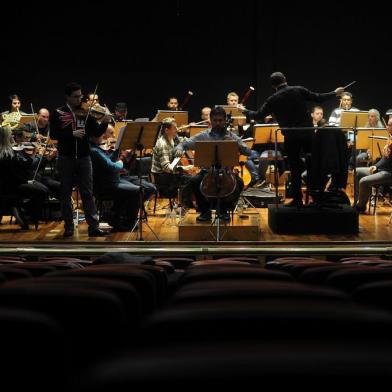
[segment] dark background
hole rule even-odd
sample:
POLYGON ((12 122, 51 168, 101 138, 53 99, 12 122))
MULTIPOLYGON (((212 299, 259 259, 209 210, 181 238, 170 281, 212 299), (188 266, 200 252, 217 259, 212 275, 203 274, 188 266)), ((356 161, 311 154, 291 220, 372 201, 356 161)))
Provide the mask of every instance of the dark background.
MULTIPOLYGON (((53 2, 50 6, 2 4, 0 29, 2 38, 2 79, 0 109, 7 110, 8 96, 15 93, 21 96, 23 110, 29 112, 30 101, 36 109, 43 106, 51 109, 62 104, 64 85, 71 80, 82 84, 84 93, 91 92, 99 81, 100 103, 105 103, 112 109, 115 102, 124 101, 129 105, 129 117, 152 117, 158 109, 164 109, 167 98, 174 95, 182 102, 188 90, 195 92, 188 105, 192 119, 198 120, 201 107, 225 103, 227 92, 236 91, 241 98, 251 84, 257 89, 246 105, 255 109, 272 93, 268 79, 271 72, 279 70, 285 73, 290 84, 303 85, 314 91, 325 92, 354 80, 358 82, 350 89, 354 95, 354 106, 364 110, 377 107, 383 115, 392 104, 389 54, 391 43, 391 24, 390 10, 374 1, 363 7, 354 2, 294 3, 282 6, 278 1, 243 0, 237 3, 222 1, 165 0, 158 3, 145 1, 138 5, 134 2, 69 1, 53 2)), ((339 104, 336 98, 324 105, 326 116, 339 104)))

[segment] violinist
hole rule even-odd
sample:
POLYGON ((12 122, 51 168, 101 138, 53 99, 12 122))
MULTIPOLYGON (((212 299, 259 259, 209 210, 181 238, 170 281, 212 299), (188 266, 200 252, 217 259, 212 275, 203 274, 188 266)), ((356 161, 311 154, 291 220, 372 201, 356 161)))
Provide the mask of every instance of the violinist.
POLYGON ((29 182, 29 172, 31 168, 33 157, 27 154, 24 154, 22 148, 12 148, 13 140, 12 134, 10 128, 6 127, 0 127, 0 188, 2 193, 14 195, 18 198, 21 205, 23 199, 29 199, 25 208, 19 208, 17 215, 18 219, 17 223, 21 225, 22 229, 28 229, 28 223, 34 223, 37 229, 41 215, 43 204, 48 194, 48 189, 42 184, 37 181, 29 182))
POLYGON ((50 132, 49 119, 49 115, 50 117, 49 111, 45 108, 41 108, 38 112, 36 121, 32 121, 25 124, 26 131, 32 133, 31 141, 41 140, 48 136, 50 132))
POLYGON ((58 199, 60 198, 60 183, 56 177, 55 179, 54 165, 57 155, 57 149, 54 147, 49 147, 39 142, 33 141, 33 133, 26 123, 23 127, 20 127, 13 130, 13 135, 17 146, 21 146, 20 150, 20 154, 27 155, 32 158, 32 163, 29 172, 29 179, 38 181, 45 185, 49 190, 49 195, 58 199), (52 164, 51 174, 46 174, 45 167, 52 164))
POLYGON ((191 176, 182 172, 182 166, 174 166, 173 161, 175 157, 175 148, 183 139, 177 136, 177 125, 174 118, 167 118, 163 120, 159 137, 153 149, 152 166, 151 172, 153 173, 157 187, 166 189, 170 193, 174 193, 181 185, 185 185, 182 191, 182 203, 184 207, 193 207, 191 200, 191 196, 192 190, 187 185, 191 176))
MULTIPOLYGON (((366 207, 371 191, 372 186, 386 184, 390 185, 392 182, 392 142, 389 140, 384 148, 382 158, 374 165, 370 167, 361 167, 357 168, 356 173, 357 189, 359 189, 359 194, 358 201, 355 207, 359 213, 363 213, 366 211, 366 207)), ((389 119, 387 127, 390 139, 392 136, 392 119, 389 119)))
MULTIPOLYGON (((252 152, 246 145, 237 135, 227 129, 226 124, 226 112, 222 107, 218 106, 211 110, 210 116, 211 124, 211 128, 199 133, 177 145, 175 152, 176 156, 182 156, 185 151, 194 149, 196 141, 204 141, 233 140, 238 143, 240 153, 249 156, 252 152)), ((205 167, 199 173, 190 179, 189 184, 196 198, 198 209, 200 214, 197 220, 202 222, 205 221, 210 221, 212 218, 209 201, 204 197, 200 190, 200 185, 204 177, 208 171, 205 167)), ((223 200, 221 206, 221 214, 220 219, 228 221, 230 218, 228 211, 234 203, 227 203, 223 200)), ((236 191, 236 200, 233 202, 236 203, 243 187, 243 183, 241 179, 237 177, 238 185, 236 191)))
POLYGON ((108 216, 108 222, 113 228, 113 232, 124 231, 128 231, 133 228, 137 217, 140 187, 120 177, 120 172, 123 168, 123 162, 118 158, 118 154, 112 153, 108 153, 100 148, 105 136, 104 134, 98 137, 90 137, 91 156, 93 167, 93 186, 95 195, 112 195, 113 199, 113 207, 110 216, 108 216))
POLYGON ((92 165, 90 155, 90 149, 88 139, 90 136, 99 137, 106 131, 108 123, 112 118, 108 115, 103 115, 98 119, 91 115, 91 110, 81 110, 82 91, 80 85, 76 83, 69 83, 65 89, 65 105, 57 109, 51 114, 50 119, 52 137, 58 141, 58 157, 57 168, 61 184, 61 202, 62 212, 65 224, 64 237, 71 237, 74 233, 73 213, 71 200, 72 190, 75 182, 77 182, 82 200, 84 212, 88 226, 88 234, 93 237, 106 235, 106 233, 99 229, 99 223, 96 208, 94 204, 92 188, 93 188, 92 165))

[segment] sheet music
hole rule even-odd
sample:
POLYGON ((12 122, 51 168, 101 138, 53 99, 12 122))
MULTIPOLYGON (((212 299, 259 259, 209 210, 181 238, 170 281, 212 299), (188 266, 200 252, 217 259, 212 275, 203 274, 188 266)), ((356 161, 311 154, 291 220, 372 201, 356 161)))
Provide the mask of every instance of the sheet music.
POLYGON ((169 167, 172 172, 176 166, 179 162, 181 158, 182 157, 177 157, 170 163, 169 167))
POLYGON ((115 146, 115 150, 118 150, 120 147, 123 137, 125 130, 126 127, 125 126, 121 128, 120 128, 117 139, 115 146))

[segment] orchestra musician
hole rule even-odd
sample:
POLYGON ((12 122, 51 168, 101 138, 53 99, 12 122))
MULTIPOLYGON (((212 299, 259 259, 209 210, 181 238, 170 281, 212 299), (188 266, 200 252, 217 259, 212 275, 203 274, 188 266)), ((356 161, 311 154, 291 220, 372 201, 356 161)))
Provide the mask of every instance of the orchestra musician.
POLYGON ((99 121, 91 115, 90 111, 87 112, 80 110, 82 97, 81 86, 77 83, 69 83, 65 89, 65 105, 55 110, 51 115, 50 120, 52 137, 58 141, 58 155, 57 168, 61 184, 61 205, 65 228, 64 233, 64 237, 71 237, 74 233, 73 213, 71 200, 72 190, 75 181, 77 182, 82 200, 84 212, 88 226, 88 235, 93 237, 98 236, 106 236, 105 232, 99 229, 99 223, 95 205, 94 206, 92 187, 92 167, 88 137, 93 136, 98 137, 106 131, 107 125, 111 117, 105 114, 99 121))
POLYGON ((129 231, 134 227, 137 216, 139 195, 140 187, 120 177, 120 172, 123 168, 123 163, 118 157, 117 151, 108 152, 101 148, 105 135, 90 136, 90 151, 93 168, 93 184, 94 194, 98 195, 111 195, 113 202, 112 215, 109 215, 108 222, 113 228, 112 232, 129 231))
POLYGON ((32 139, 32 134, 29 128, 25 125, 14 129, 12 133, 16 146, 22 146, 25 148, 18 148, 18 154, 27 157, 31 158, 32 162, 27 171, 28 180, 35 180, 45 185, 49 191, 49 196, 60 199, 60 182, 55 177, 53 170, 51 175, 45 174, 45 167, 57 157, 57 148, 53 147, 49 147, 39 142, 34 142, 32 139))
POLYGON ((179 103, 177 97, 169 97, 168 101, 167 102, 167 108, 170 110, 175 110, 173 111, 179 110, 179 103))
POLYGON ((47 198, 48 190, 44 185, 37 181, 30 181, 29 175, 34 155, 30 156, 23 153, 23 148, 12 148, 13 141, 11 129, 8 127, 0 127, 0 186, 2 194, 8 194, 17 196, 21 205, 21 200, 25 198, 29 199, 26 212, 21 207, 17 212, 17 223, 20 224, 22 229, 28 229, 28 225, 31 221, 37 229, 39 220, 41 216, 43 204, 47 198), (30 214, 30 218, 26 217, 30 214))
POLYGON ((313 126, 318 127, 323 126, 326 124, 326 120, 324 118, 324 112, 322 107, 318 105, 314 106, 313 107, 311 113, 312 120, 313 126))
MULTIPOLYGON (((368 167, 361 167, 357 168, 356 173, 357 188, 359 191, 358 201, 355 207, 359 213, 363 213, 366 211, 366 207, 371 191, 372 186, 386 184, 392 184, 392 156, 391 152, 392 148, 392 144, 390 139, 384 147, 382 158, 375 165, 368 167)), ((389 138, 391 139, 392 135, 392 119, 388 119, 387 129, 389 134, 389 138)))
POLYGON ((352 93, 348 92, 349 91, 345 91, 341 94, 340 103, 340 104, 338 108, 334 109, 329 118, 328 122, 330 126, 340 126, 341 116, 343 110, 348 111, 358 111, 360 110, 352 106, 353 102, 353 98, 352 93))
POLYGON ((50 114, 46 108, 41 108, 38 112, 36 121, 32 121, 25 124, 26 131, 32 134, 31 141, 41 140, 42 139, 50 134, 49 118, 50 114))
MULTIPOLYGON (((247 158, 246 163, 245 161, 245 166, 248 170, 251 176, 251 180, 247 187, 259 186, 262 182, 259 170, 254 161, 259 159, 260 154, 256 151, 252 149, 250 154, 247 158)), ((227 93, 227 105, 236 107, 239 103, 239 96, 235 91, 227 93)), ((237 119, 238 126, 237 135, 244 135, 243 125, 244 127, 246 120, 237 119)))
MULTIPOLYGON (((267 99, 258 111, 250 111, 240 104, 239 107, 246 115, 249 121, 252 119, 261 121, 268 115, 273 115, 281 128, 290 127, 312 127, 312 119, 307 109, 306 103, 309 101, 322 102, 336 95, 339 96, 344 92, 342 86, 332 92, 323 94, 313 92, 301 86, 288 86, 284 73, 278 72, 273 72, 270 77, 270 81, 273 88, 276 92, 267 99)), ((287 154, 291 172, 293 199, 289 205, 298 206, 303 205, 301 186, 301 163, 300 154, 302 149, 306 153, 310 154, 312 147, 312 139, 314 131, 309 129, 300 130, 285 130, 282 132, 285 136, 284 147, 287 154)), ((310 173, 308 159, 308 173, 310 173)), ((310 177, 309 184, 312 184, 310 177)))
MULTIPOLYGON (((179 109, 179 102, 177 98, 178 97, 169 97, 167 102, 166 104, 167 110, 174 111, 178 111, 179 109)), ((157 112, 155 116, 151 121, 158 121, 159 112, 157 112)))
POLYGON ((206 106, 201 109, 201 120, 204 121, 208 122, 208 123, 210 127, 210 119, 211 107, 206 106))
POLYGON ((10 106, 8 110, 4 111, 1 113, 2 115, 9 114, 15 112, 19 113, 20 115, 24 115, 28 114, 20 110, 21 105, 21 101, 18 95, 17 94, 13 94, 9 96, 10 106))
MULTIPOLYGON (((175 152, 176 156, 182 156, 186 150, 194 150, 196 141, 204 141, 233 140, 237 142, 241 154, 249 156, 251 151, 242 140, 242 139, 232 132, 226 129, 226 111, 221 107, 219 106, 212 109, 210 114, 211 128, 199 133, 177 145, 175 152)), ((197 218, 198 221, 210 221, 212 218, 209 201, 203 196, 200 189, 200 185, 204 177, 208 172, 206 168, 204 168, 196 175, 191 177, 189 184, 196 198, 198 209, 200 214, 197 218)), ((220 219, 229 221, 230 217, 227 211, 233 206, 232 203, 226 203, 223 199, 221 206, 221 214, 220 219)), ((243 188, 243 183, 241 179, 237 177, 237 182, 236 193, 234 203, 236 203, 243 188)))
POLYGON ((175 148, 183 139, 177 135, 177 124, 174 118, 165 118, 162 123, 159 137, 153 149, 152 164, 151 172, 154 176, 155 182, 158 188, 163 188, 167 189, 169 193, 174 193, 180 186, 184 186, 181 193, 181 202, 184 207, 192 208, 193 206, 191 200, 192 189, 187 185, 191 177, 191 176, 183 172, 184 167, 180 165, 173 165, 173 161, 175 157, 175 148))
POLYGON ((115 121, 123 121, 126 119, 127 119, 128 110, 127 105, 125 102, 117 102, 115 106, 115 110, 114 115, 115 121))

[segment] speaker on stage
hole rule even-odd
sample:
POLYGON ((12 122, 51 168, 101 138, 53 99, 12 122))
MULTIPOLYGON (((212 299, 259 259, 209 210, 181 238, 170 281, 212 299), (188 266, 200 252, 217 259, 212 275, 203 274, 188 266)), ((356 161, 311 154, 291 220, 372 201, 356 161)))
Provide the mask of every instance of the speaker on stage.
POLYGON ((279 234, 356 234, 359 230, 359 219, 358 214, 351 206, 344 204, 328 205, 324 206, 320 205, 295 207, 284 205, 269 204, 268 207, 268 224, 272 231, 279 234))

